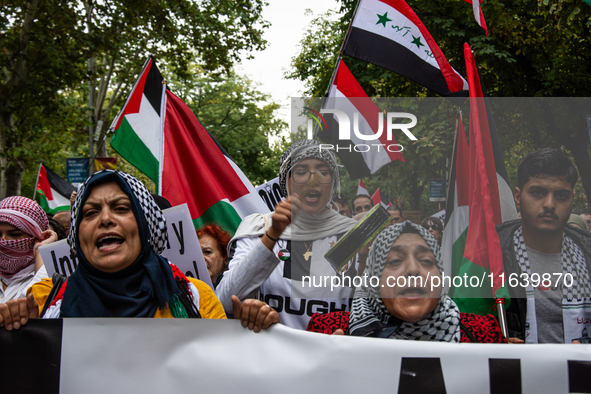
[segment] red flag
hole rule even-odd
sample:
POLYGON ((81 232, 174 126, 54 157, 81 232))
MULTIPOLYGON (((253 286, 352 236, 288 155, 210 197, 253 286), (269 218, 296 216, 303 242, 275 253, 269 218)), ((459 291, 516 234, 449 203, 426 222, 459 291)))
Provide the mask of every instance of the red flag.
POLYGON ((469 204, 470 217, 464 257, 473 263, 488 269, 493 275, 493 295, 501 286, 501 275, 504 271, 502 252, 498 235, 494 226, 502 222, 502 218, 496 167, 486 106, 476 64, 470 47, 467 43, 463 46, 467 70, 467 77, 469 86, 470 110, 469 179, 470 189, 469 204))
POLYGON ((364 194, 369 195, 367 188, 364 184, 362 180, 360 179, 357 192, 357 195, 364 194))
POLYGON ((173 93, 166 90, 166 113, 164 127, 164 146, 161 182, 162 187, 161 195, 169 200, 173 206, 186 202, 197 227, 214 222, 233 234, 242 217, 257 212, 268 212, 268 209, 243 173, 227 155, 225 151, 201 124, 187 105, 173 93))
MULTIPOLYGON (((361 147, 368 142, 358 137, 355 132, 351 132, 349 140, 339 140, 339 126, 338 119, 330 114, 324 114, 324 118, 328 123, 328 127, 321 127, 318 134, 320 139, 330 144, 341 147, 340 149, 335 148, 337 154, 347 169, 352 180, 373 174, 383 166, 397 160, 404 161, 400 148, 397 144, 396 139, 388 140, 386 130, 386 120, 383 118, 382 133, 376 141, 384 146, 379 148, 373 147, 369 148, 361 147)), ((378 107, 368 96, 342 60, 340 60, 334 80, 329 89, 328 96, 323 105, 323 109, 336 109, 344 112, 352 121, 355 117, 355 113, 358 113, 358 123, 359 132, 366 136, 374 136, 380 133, 380 111, 378 107)), ((351 122, 350 127, 354 126, 351 122)))
POLYGON ((465 0, 467 3, 472 4, 473 8, 474 16, 478 24, 485 30, 485 34, 487 34, 487 27, 481 7, 482 0, 465 0))

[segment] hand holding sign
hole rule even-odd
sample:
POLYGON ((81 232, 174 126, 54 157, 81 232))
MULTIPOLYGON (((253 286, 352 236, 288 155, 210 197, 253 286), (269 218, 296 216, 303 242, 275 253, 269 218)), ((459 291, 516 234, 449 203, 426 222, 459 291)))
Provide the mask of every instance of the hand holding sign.
POLYGON ((30 318, 39 318, 39 310, 38 305, 32 294, 28 294, 27 298, 21 298, 10 300, 5 304, 0 304, 0 327, 4 327, 9 331, 13 329, 13 328, 17 330, 23 325, 27 323, 30 318))

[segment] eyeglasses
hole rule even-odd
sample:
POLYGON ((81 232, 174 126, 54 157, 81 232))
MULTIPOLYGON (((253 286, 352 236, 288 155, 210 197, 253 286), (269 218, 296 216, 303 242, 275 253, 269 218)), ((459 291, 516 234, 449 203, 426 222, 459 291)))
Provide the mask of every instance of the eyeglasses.
POLYGON ((292 179, 294 183, 299 184, 306 184, 310 179, 312 174, 315 174, 317 179, 318 183, 323 184, 330 184, 333 178, 330 170, 326 170, 312 171, 301 169, 296 169, 292 171, 292 179))
POLYGON ((432 224, 434 225, 424 225, 423 227, 428 230, 431 230, 433 228, 435 230, 439 230, 440 232, 440 229, 438 225, 436 224, 432 224))

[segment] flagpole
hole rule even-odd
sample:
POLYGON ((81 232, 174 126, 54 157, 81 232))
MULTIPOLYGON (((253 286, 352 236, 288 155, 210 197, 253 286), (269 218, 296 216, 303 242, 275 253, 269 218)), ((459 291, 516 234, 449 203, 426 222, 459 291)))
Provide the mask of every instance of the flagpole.
POLYGON ((158 184, 155 188, 156 190, 156 194, 162 196, 162 187, 163 179, 162 181, 163 168, 165 136, 164 130, 165 130, 166 115, 167 97, 166 93, 167 91, 167 83, 165 79, 163 79, 162 84, 162 96, 160 112, 161 114, 161 120, 160 129, 161 141, 158 162, 159 160, 158 179, 158 184))
MULTIPOLYGON (((112 132, 120 117, 124 109, 127 105, 132 96, 133 93, 137 85, 137 81, 136 81, 127 99, 121 109, 115 117, 108 130, 112 132)), ((140 76, 144 72, 150 60, 153 60, 153 54, 149 54, 148 58, 145 61, 139 74, 140 76)))
MULTIPOLYGON (((453 204, 453 200, 450 196, 450 188, 456 186, 451 184, 451 179, 453 174, 453 170, 456 160, 456 156, 452 153, 452 157, 449 174, 447 181, 446 205, 446 222, 449 221, 449 216, 447 214, 450 210, 447 204, 453 204)), ((457 112, 455 130, 453 149, 452 152, 457 152, 456 151, 456 147, 458 142, 459 122, 461 117, 461 108, 457 106, 457 112)), ((448 225, 445 222, 444 225, 448 225)))
POLYGON ((86 178, 89 173, 91 163, 94 165, 94 162, 97 156, 100 149, 105 142, 107 134, 106 136, 106 133, 101 143, 98 147, 97 149, 97 153, 93 156, 92 161, 91 161, 90 160, 83 178, 86 178))
MULTIPOLYGON (((342 58, 343 51, 349 38, 352 27, 352 24, 359 6, 361 0, 357 2, 357 3, 353 11, 352 18, 348 26, 347 32, 344 39, 342 44, 339 50, 339 54, 336 61, 331 78, 330 79, 327 89, 326 89, 324 97, 327 97, 331 86, 333 84, 340 61, 342 58)), ((324 101, 323 104, 324 106, 324 101)))
POLYGON ((505 307, 505 299, 503 298, 499 298, 495 299, 495 304, 497 309, 498 319, 499 325, 503 334, 507 339, 509 338, 508 327, 506 318, 505 307))
POLYGON ((40 163, 37 177, 35 185, 34 192, 33 201, 35 201, 37 187, 38 185, 40 172, 42 164, 40 163))

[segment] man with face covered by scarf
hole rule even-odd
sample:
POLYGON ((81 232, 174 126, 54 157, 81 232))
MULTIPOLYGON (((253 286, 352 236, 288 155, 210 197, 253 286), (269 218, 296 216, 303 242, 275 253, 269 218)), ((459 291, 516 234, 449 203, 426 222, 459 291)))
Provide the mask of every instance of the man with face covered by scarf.
POLYGON ((226 311, 232 311, 231 295, 235 295, 240 299, 257 296, 266 302, 278 312, 282 323, 293 328, 305 329, 311 315, 316 312, 322 313, 337 310, 348 310, 352 288, 341 285, 331 289, 331 282, 317 286, 308 286, 312 279, 306 281, 306 277, 321 279, 344 275, 350 277, 356 275, 356 263, 355 258, 338 271, 323 257, 329 249, 356 224, 355 220, 342 216, 332 209, 331 200, 340 187, 336 158, 331 151, 320 149, 320 144, 313 140, 302 140, 294 143, 282 156, 279 177, 280 187, 285 200, 278 204, 273 213, 251 215, 244 219, 228 246, 228 271, 224 272, 216 292, 226 311))
POLYGON ((27 289, 47 275, 37 247, 56 241, 58 236, 48 228, 48 219, 42 208, 34 201, 24 197, 14 196, 0 201, 0 280, 2 284, 0 291, 0 303, 4 303, 17 298, 24 297, 27 289))

